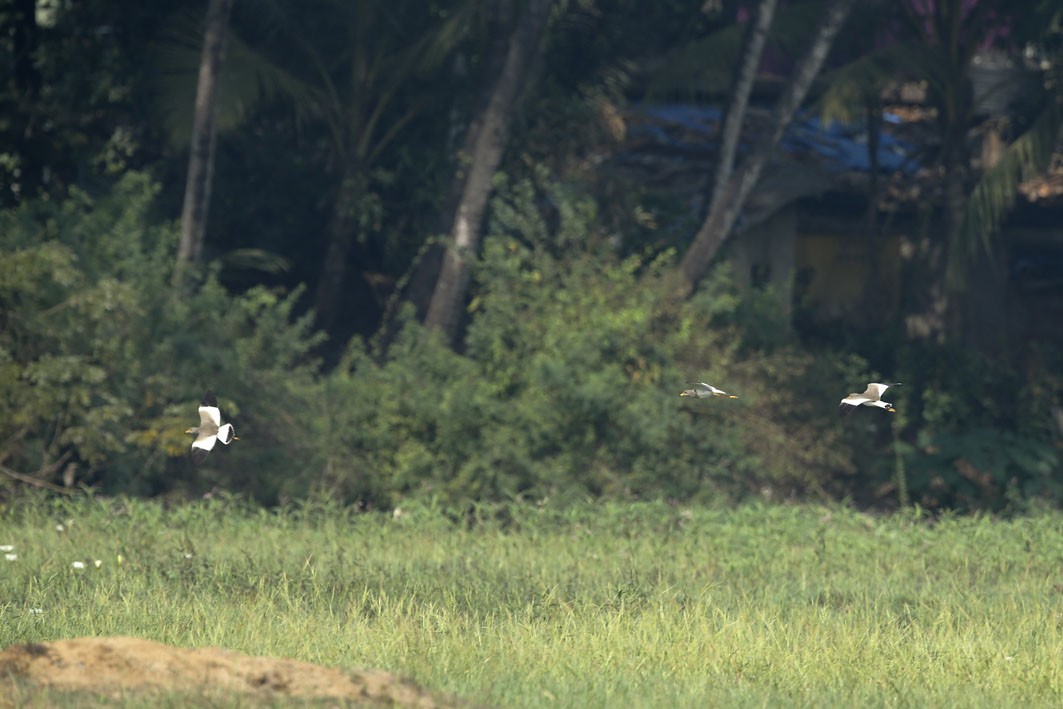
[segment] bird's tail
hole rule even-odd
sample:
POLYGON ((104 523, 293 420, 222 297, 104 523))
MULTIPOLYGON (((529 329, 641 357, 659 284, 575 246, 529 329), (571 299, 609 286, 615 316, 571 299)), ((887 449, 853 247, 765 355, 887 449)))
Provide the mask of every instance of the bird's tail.
POLYGON ((217 437, 220 442, 227 445, 235 438, 235 433, 233 425, 231 423, 227 423, 219 427, 217 437))

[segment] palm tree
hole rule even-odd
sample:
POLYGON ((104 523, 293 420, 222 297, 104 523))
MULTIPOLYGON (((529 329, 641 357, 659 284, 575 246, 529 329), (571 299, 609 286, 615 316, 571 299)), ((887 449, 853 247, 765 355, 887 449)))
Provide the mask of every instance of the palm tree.
POLYGON ((517 103, 526 84, 533 61, 540 48, 554 0, 529 0, 512 38, 504 64, 481 116, 471 127, 466 144, 471 147, 462 195, 455 214, 442 264, 425 319, 426 327, 440 331, 449 340, 453 339, 458 329, 461 304, 466 294, 471 263, 479 244, 483 217, 492 188, 492 179, 500 163, 507 143, 509 128, 517 103))
MULTIPOLYGON (((329 329, 340 316, 350 254, 379 214, 379 204, 372 192, 381 159, 406 127, 432 109, 431 93, 416 85, 438 69, 463 36, 483 0, 442 0, 434 3, 417 0, 314 0, 263 0, 231 35, 225 82, 229 112, 219 118, 231 126, 250 114, 249 108, 267 101, 285 100, 293 107, 298 123, 323 126, 329 144, 328 170, 333 182, 323 255, 314 296, 319 326, 329 329)), ((173 64, 188 64, 180 38, 168 48, 173 64)))
POLYGON ((402 32, 385 31, 396 13, 396 3, 385 0, 363 0, 353 3, 331 0, 338 10, 336 20, 350 28, 350 42, 338 70, 329 68, 337 64, 335 58, 324 54, 309 33, 297 36, 297 43, 313 71, 304 90, 311 99, 311 110, 327 124, 334 148, 337 189, 327 230, 327 244, 315 295, 319 326, 330 328, 339 314, 349 254, 366 222, 365 212, 374 168, 385 151, 408 124, 431 107, 426 100, 403 95, 403 87, 422 74, 440 66, 447 53, 458 43, 475 2, 458 3, 457 11, 425 22, 423 2, 398 3, 404 17, 421 13, 420 22, 401 23, 402 32))
POLYGON ((731 92, 731 99, 724 117, 720 140, 720 146, 709 211, 719 208, 719 201, 722 197, 727 183, 733 172, 742 125, 748 103, 757 75, 757 71, 761 62, 777 4, 777 0, 762 0, 758 3, 755 15, 748 27, 748 35, 744 42, 744 49, 742 59, 735 74, 731 92))
POLYGON ((233 0, 210 0, 207 11, 202 53, 198 78, 189 162, 182 214, 179 245, 172 283, 178 286, 188 266, 198 262, 202 249, 210 200, 215 147, 219 81, 224 59, 227 29, 233 0))
POLYGON ((1063 8, 1056 3, 1042 2, 1037 4, 1024 24, 1031 29, 1026 48, 1034 53, 1041 67, 1041 81, 1031 84, 1035 95, 1026 97, 1030 118, 1020 126, 1021 132, 1005 149, 996 164, 986 166, 970 193, 960 230, 958 241, 965 249, 960 255, 970 258, 979 247, 991 251, 990 238, 1016 202, 1022 181, 1044 173, 1063 138, 1063 53, 1058 40, 1063 30, 1063 8))
MULTIPOLYGON (((885 85, 907 80, 926 83, 928 103, 935 111, 938 149, 935 159, 943 174, 940 207, 943 238, 934 239, 922 267, 927 273, 917 280, 928 285, 908 314, 911 332, 944 340, 960 340, 964 332, 963 302, 967 286, 967 270, 978 253, 992 251, 991 236, 1015 201, 1019 181, 1046 168, 1063 126, 1063 100, 1058 82, 1046 81, 1033 103, 1039 107, 1024 131, 1004 150, 1002 159, 977 176, 972 190, 972 145, 968 137, 978 121, 982 107, 978 105, 970 76, 977 52, 996 43, 1014 41, 1014 33, 1000 32, 1036 8, 1019 7, 996 0, 939 0, 935 2, 906 1, 885 6, 862 41, 879 47, 826 77, 826 88, 821 104, 827 117, 847 119, 852 113, 846 99, 855 96, 873 106, 885 85)), ((1034 23, 1043 33, 1063 16, 1063 11, 1047 3, 1036 6, 1041 14, 1034 23)))
POLYGON ((821 89, 816 101, 822 119, 852 124, 861 121, 866 124, 868 166, 867 203, 863 227, 868 242, 867 257, 868 277, 865 282, 861 303, 866 322, 881 322, 885 306, 880 260, 883 244, 883 227, 878 213, 883 183, 880 174, 879 152, 885 118, 884 93, 896 83, 895 58, 889 53, 899 48, 875 49, 873 41, 889 15, 885 3, 877 3, 853 13, 850 30, 837 47, 839 54, 849 58, 820 75, 821 89))
MULTIPOLYGON (((824 62, 834 40, 854 4, 854 0, 830 0, 806 53, 797 66, 773 111, 770 130, 749 156, 728 178, 724 184, 715 186, 710 209, 679 265, 681 280, 680 292, 686 294, 692 292, 715 256, 728 237, 746 201, 756 184, 764 167, 811 86, 824 62)), ((755 32, 750 35, 750 47, 756 36, 755 32)))
MULTIPOLYGON (((846 47, 854 59, 824 74, 820 108, 824 118, 849 121, 862 111, 868 123, 868 149, 872 156, 881 121, 883 91, 902 82, 917 82, 926 85, 926 100, 937 118, 938 151, 934 158, 942 172, 941 230, 930 233, 922 258, 916 259, 918 292, 909 292, 908 323, 910 335, 957 340, 963 332, 962 301, 966 285, 966 272, 975 257, 992 252, 991 237, 1016 201, 1019 182, 1045 169, 1063 130, 1063 99, 1060 82, 1045 78, 1037 96, 1025 98, 1027 105, 1037 106, 1020 135, 1011 142, 995 165, 983 165, 981 174, 972 175, 972 142, 968 139, 985 109, 978 104, 972 84, 972 65, 979 50, 994 45, 1009 45, 1013 51, 1025 42, 1048 50, 1047 37, 1060 26, 1063 9, 1050 2, 1017 5, 990 0, 943 0, 939 2, 907 1, 880 5, 872 12, 863 12, 846 47), (1033 29, 1022 34, 1016 30, 1022 25, 1033 29)), ((878 171, 873 162, 868 197, 868 236, 877 239, 878 171)), ((867 283, 866 305, 873 305, 876 274, 867 283)), ((871 257, 873 271, 878 259, 871 257)))

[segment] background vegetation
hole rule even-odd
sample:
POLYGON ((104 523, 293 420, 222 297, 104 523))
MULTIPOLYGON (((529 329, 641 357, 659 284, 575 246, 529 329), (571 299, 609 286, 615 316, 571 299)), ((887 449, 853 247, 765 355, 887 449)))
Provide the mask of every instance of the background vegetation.
MULTIPOLYGON (((1063 498, 1060 428, 1054 416, 1063 404, 1063 359, 1058 340, 1024 343, 1004 353, 971 348, 963 337, 909 340, 900 318, 868 331, 803 327, 770 293, 742 288, 723 253, 688 297, 676 298, 675 273, 700 217, 679 203, 599 168, 620 143, 624 107, 652 95, 721 103, 741 47, 741 24, 756 3, 655 3, 653 11, 628 0, 557 2, 496 175, 456 339, 422 326, 467 155, 460 138, 492 94, 500 41, 516 31, 527 3, 419 2, 301 3, 234 3, 221 103, 213 196, 203 260, 183 283, 172 284, 204 8, 183 3, 88 0, 76 3, 16 3, 0 12, 0 54, 11 70, 0 95, 0 485, 5 497, 28 482, 64 491, 87 487, 106 494, 194 496, 225 490, 274 505, 321 493, 364 507, 389 508, 419 496, 457 510, 479 501, 656 499, 689 502, 750 497, 850 499, 862 505, 1018 511, 1063 498), (242 439, 194 469, 185 456, 197 401, 210 386, 242 439), (836 400, 874 379, 905 382, 894 397, 898 415, 835 418, 836 400), (686 379, 705 379, 742 395, 736 400, 689 402, 676 397, 686 379), (333 302, 321 286, 333 241, 346 238, 343 281, 333 302)), ((1032 51, 1043 59, 1037 85, 1014 115, 1015 136, 1034 123, 1050 135, 1059 104, 1059 11, 1050 3, 976 3, 1010 31, 1001 51, 1032 51), (1025 12, 1043 19, 1035 26, 1014 20, 1025 12)), ((918 79, 919 66, 859 53, 846 38, 811 96, 825 112, 848 109, 890 82, 918 79)), ((781 10, 769 49, 785 68, 816 29, 823 3, 793 1, 781 10)), ((927 196, 928 232, 957 221, 949 206, 927 196)), ((881 7, 855 8, 849 32, 867 31, 881 7)), ((951 252, 953 261, 1003 216, 992 217, 951 252)), ((939 45, 896 26, 905 47, 939 45)), ((920 298, 924 282, 909 279, 907 297, 920 298)), ((1011 162, 1015 177, 1041 163, 1011 162)), ((969 193, 980 174, 964 175, 969 193)))

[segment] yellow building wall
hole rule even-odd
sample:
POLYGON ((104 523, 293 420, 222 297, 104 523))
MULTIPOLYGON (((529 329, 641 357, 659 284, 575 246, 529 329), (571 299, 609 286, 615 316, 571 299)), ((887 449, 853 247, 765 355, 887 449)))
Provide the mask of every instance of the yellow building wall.
MULTIPOLYGON (((809 309, 821 319, 842 319, 857 314, 871 270, 869 251, 871 242, 866 236, 852 234, 799 233, 796 238, 795 269, 795 292, 804 308, 809 309)), ((881 301, 894 310, 899 306, 901 265, 900 250, 900 236, 888 235, 880 239, 881 247, 877 255, 882 287, 886 291, 881 301)))

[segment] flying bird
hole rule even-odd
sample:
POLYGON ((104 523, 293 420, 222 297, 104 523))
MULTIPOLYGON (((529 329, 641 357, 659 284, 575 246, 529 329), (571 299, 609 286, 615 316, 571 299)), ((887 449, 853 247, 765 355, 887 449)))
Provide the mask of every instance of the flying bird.
POLYGON ((686 383, 693 386, 681 392, 679 396, 696 398, 723 397, 735 399, 739 396, 730 394, 709 384, 703 382, 689 381, 686 383))
POLYGON ((851 413, 857 406, 870 406, 882 408, 889 412, 896 412, 891 403, 881 400, 882 394, 890 387, 900 386, 902 383, 869 383, 866 390, 861 394, 851 393, 840 401, 839 414, 851 413))
POLYGON ((198 464, 202 463, 218 441, 226 445, 238 438, 231 423, 221 424, 221 417, 215 394, 212 390, 207 390, 199 406, 200 426, 187 429, 186 433, 198 434, 191 446, 191 457, 194 463, 198 464))

